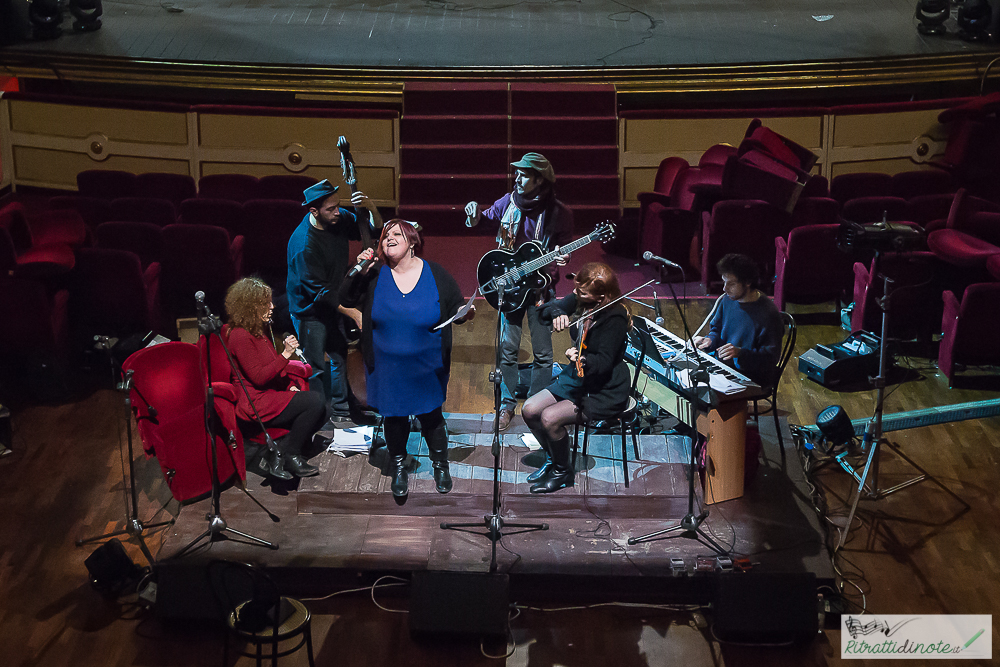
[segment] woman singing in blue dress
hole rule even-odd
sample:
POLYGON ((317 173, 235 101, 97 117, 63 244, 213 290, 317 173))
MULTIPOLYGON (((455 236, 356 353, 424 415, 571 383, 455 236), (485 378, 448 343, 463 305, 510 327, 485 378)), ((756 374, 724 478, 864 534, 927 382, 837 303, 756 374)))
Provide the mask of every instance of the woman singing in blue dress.
MULTIPOLYGON (((382 264, 371 264, 356 277, 345 279, 340 291, 341 302, 348 307, 360 307, 362 314, 362 350, 366 368, 368 404, 383 416, 386 444, 394 465, 391 487, 394 497, 405 497, 408 492, 408 473, 404 466, 410 415, 417 415, 430 452, 437 492, 446 493, 453 487, 448 463, 448 434, 442 411, 448 384, 452 342, 451 325, 435 330, 435 326, 453 317, 465 302, 454 278, 441 265, 416 257, 415 252, 422 242, 412 223, 394 218, 383 227, 377 250, 367 249, 358 256, 358 262, 377 256, 382 264)), ((475 312, 473 307, 463 320, 471 319, 475 312)))

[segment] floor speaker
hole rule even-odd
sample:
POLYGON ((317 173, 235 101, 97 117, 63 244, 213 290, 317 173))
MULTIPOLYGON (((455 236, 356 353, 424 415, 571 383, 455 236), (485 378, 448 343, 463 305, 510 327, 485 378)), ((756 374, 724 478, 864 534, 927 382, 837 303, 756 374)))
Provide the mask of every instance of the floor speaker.
POLYGON ((124 593, 129 586, 137 584, 143 572, 130 558, 119 540, 113 538, 100 546, 89 556, 85 560, 85 565, 90 576, 92 585, 103 594, 109 597, 116 597, 124 593))
POLYGON ((411 634, 416 638, 440 635, 485 637, 489 636, 506 637, 508 624, 508 576, 501 574, 419 571, 412 575, 409 621, 411 634))
POLYGON ((779 644, 811 641, 818 633, 818 615, 816 582, 814 573, 762 574, 758 573, 738 574, 717 577, 714 597, 715 617, 713 630, 721 641, 756 644, 779 644))

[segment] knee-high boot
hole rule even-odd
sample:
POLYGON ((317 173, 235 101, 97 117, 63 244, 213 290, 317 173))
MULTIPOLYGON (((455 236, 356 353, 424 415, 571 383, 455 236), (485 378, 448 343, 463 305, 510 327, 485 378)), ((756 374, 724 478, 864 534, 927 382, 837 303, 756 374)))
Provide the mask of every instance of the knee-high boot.
POLYGON ((553 461, 550 450, 551 447, 549 439, 543 430, 536 432, 532 429, 532 433, 538 442, 544 453, 544 461, 542 466, 532 473, 526 478, 527 482, 532 483, 539 481, 548 474, 551 468, 553 461))
POLYGON ((425 429, 422 434, 427 442, 437 491, 442 494, 447 493, 452 489, 453 484, 449 469, 448 454, 448 435, 446 423, 443 422, 433 429, 425 429))
POLYGON ((550 493, 574 484, 574 473, 570 459, 570 453, 569 434, 556 441, 549 441, 550 452, 553 462, 549 472, 529 489, 531 493, 550 493))

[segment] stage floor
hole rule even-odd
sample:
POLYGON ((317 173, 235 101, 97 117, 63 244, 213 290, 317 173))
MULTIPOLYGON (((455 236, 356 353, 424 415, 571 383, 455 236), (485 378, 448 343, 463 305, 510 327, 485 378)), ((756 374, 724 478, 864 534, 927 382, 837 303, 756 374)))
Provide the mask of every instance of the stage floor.
MULTIPOLYGON (((223 514, 230 527, 279 544, 277 551, 228 538, 209 544, 206 539, 179 560, 169 558, 206 530, 207 499, 184 508, 165 538, 159 555, 161 568, 196 568, 213 558, 227 558, 264 564, 276 572, 298 572, 292 580, 313 593, 316 583, 344 577, 346 573, 371 575, 418 570, 487 572, 492 548, 483 528, 441 530, 441 522, 482 522, 492 509, 491 415, 449 415, 451 471, 456 484, 451 494, 436 494, 426 444, 413 432, 408 449, 419 467, 411 474, 410 494, 401 504, 390 494, 384 449, 343 457, 327 451, 312 460, 322 469, 320 475, 301 480, 297 488, 265 490, 260 477, 250 474, 249 487, 281 520, 275 524, 237 488, 226 489, 222 497, 223 514)), ((613 577, 645 577, 669 577, 688 590, 706 587, 719 572, 695 573, 697 558, 714 554, 695 540, 679 537, 627 546, 627 539, 672 526, 687 513, 686 437, 657 435, 640 435, 638 461, 629 438, 629 486, 625 487, 620 457, 620 436, 592 435, 587 458, 577 457, 577 486, 546 496, 531 496, 525 479, 541 456, 520 441, 524 427, 519 416, 504 437, 501 458, 502 515, 505 521, 548 524, 547 531, 506 531, 497 556, 499 571, 512 576, 544 574, 551 577, 588 577, 614 587, 613 577), (688 577, 672 576, 670 558, 683 558, 688 577)), ((746 555, 756 571, 781 574, 811 572, 823 581, 834 578, 822 530, 812 508, 797 454, 792 448, 780 454, 770 418, 761 420, 765 462, 742 498, 710 506, 704 530, 735 557, 746 555)), ((698 488, 695 511, 703 509, 698 488)))
POLYGON ((72 34, 69 21, 63 23, 68 33, 54 41, 21 43, 7 51, 42 55, 47 52, 176 62, 277 64, 375 68, 550 67, 643 67, 813 61, 973 52, 996 47, 966 43, 958 38, 954 15, 948 23, 949 35, 931 38, 918 33, 913 15, 916 0, 783 0, 779 2, 703 2, 592 0, 519 1, 508 3, 438 0, 361 3, 344 0, 317 3, 304 0, 104 0, 103 29, 91 34, 72 34))

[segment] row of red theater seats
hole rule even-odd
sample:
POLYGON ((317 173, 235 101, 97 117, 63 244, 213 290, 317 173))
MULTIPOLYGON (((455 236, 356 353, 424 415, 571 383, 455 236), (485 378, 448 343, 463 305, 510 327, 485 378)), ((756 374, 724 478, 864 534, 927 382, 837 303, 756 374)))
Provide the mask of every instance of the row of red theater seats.
MULTIPOLYGON (((719 277, 715 274, 713 262, 730 250, 743 249, 757 260, 768 275, 773 268, 773 240, 780 237, 787 240, 790 230, 806 224, 837 224, 843 219, 859 222, 872 222, 884 219, 916 222, 924 226, 946 218, 954 192, 952 177, 947 171, 914 171, 893 175, 874 173, 842 174, 829 183, 824 176, 808 176, 801 167, 809 166, 808 160, 785 170, 787 178, 777 178, 785 164, 778 161, 773 169, 756 168, 765 163, 756 158, 745 163, 751 152, 721 144, 706 150, 696 167, 675 156, 662 161, 655 180, 657 191, 638 194, 641 205, 636 256, 648 250, 699 273, 711 289, 718 287, 719 277)), ((747 133, 749 137, 760 137, 763 128, 753 123, 747 133)), ((805 150, 797 147, 796 153, 783 156, 788 160, 805 150)), ((743 142, 761 146, 759 140, 743 142)))
POLYGON ((12 203, 0 209, 0 228, 6 233, 0 245, 16 255, 15 268, 19 275, 46 275, 70 270, 73 266, 72 249, 93 245, 131 250, 139 255, 144 266, 159 260, 162 243, 160 231, 174 224, 189 226, 209 226, 223 232, 231 244, 239 237, 246 239, 245 260, 246 271, 260 273, 272 278, 284 274, 286 241, 302 219, 303 211, 299 203, 287 200, 251 200, 241 204, 233 201, 210 199, 192 199, 181 202, 180 215, 175 217, 172 204, 165 200, 138 198, 122 198, 109 201, 78 197, 52 197, 49 209, 32 215, 20 203, 12 203))

